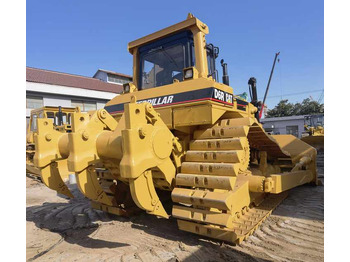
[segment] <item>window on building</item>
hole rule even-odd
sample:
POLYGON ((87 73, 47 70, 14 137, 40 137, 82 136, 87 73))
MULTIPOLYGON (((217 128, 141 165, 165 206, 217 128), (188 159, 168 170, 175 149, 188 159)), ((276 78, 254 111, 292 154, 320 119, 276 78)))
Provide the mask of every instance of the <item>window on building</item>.
POLYGON ((297 137, 298 137, 299 133, 298 135, 298 126, 296 125, 294 126, 286 126, 286 133, 289 134, 293 135, 297 137))
POLYGON ((81 111, 83 111, 84 105, 83 101, 79 100, 72 100, 71 102, 71 106, 74 107, 80 107, 81 111))
POLYGON ((84 112, 90 111, 92 110, 96 110, 97 108, 96 102, 92 102, 80 100, 72 100, 71 103, 72 106, 75 107, 80 107, 81 111, 84 112))
POLYGON ((106 75, 108 76, 108 77, 107 81, 112 83, 116 83, 120 84, 129 83, 130 81, 129 79, 118 76, 111 74, 106 75))
POLYGON ((84 111, 96 110, 97 108, 97 107, 96 103, 92 102, 84 102, 84 111))
POLYGON ((28 96, 26 98, 26 108, 30 109, 34 109, 38 108, 43 107, 43 99, 42 97, 28 96))

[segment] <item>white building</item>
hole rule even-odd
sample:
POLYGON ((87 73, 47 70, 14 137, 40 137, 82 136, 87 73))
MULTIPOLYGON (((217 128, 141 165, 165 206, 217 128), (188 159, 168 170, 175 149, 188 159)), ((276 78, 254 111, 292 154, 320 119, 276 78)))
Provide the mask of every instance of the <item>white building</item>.
POLYGON ((102 81, 100 79, 64 73, 28 67, 26 69, 26 117, 28 122, 31 110, 45 106, 80 107, 82 111, 96 110, 104 107, 107 102, 122 92, 123 88, 121 84, 114 84, 102 81))
POLYGON ((119 73, 107 70, 102 69, 98 69, 96 73, 94 74, 93 78, 96 78, 108 83, 119 84, 123 85, 124 83, 128 83, 132 81, 132 76, 119 73))
POLYGON ((301 138, 302 134, 304 131, 304 117, 303 115, 299 115, 297 116, 275 117, 262 119, 261 121, 263 124, 264 129, 268 132, 270 132, 273 134, 291 134, 299 138, 301 138))

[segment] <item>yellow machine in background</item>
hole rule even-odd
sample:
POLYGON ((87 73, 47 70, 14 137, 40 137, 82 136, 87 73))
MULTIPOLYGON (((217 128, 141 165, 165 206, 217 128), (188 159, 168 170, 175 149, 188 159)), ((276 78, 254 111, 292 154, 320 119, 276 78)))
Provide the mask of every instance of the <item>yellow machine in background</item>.
MULTIPOLYGON (((53 125, 53 129, 60 132, 71 132, 71 113, 76 112, 80 112, 80 108, 59 107, 45 106, 45 107, 34 109, 31 112, 26 134, 26 173, 33 175, 40 178, 40 170, 34 166, 33 159, 35 152, 34 135, 37 131, 37 123, 36 119, 40 118, 44 118, 52 120, 53 125)), ((68 174, 67 163, 60 163, 61 167, 61 175, 64 179, 68 178, 68 174)))
POLYGON ((320 173, 324 173, 324 115, 319 114, 321 115, 308 115, 304 117, 304 125, 305 131, 302 135, 302 136, 301 140, 315 148, 316 148, 317 152, 317 167, 320 173))
POLYGON ((309 115, 304 117, 304 125, 305 131, 302 135, 302 136, 301 140, 309 144, 314 147, 319 151, 323 151, 324 147, 324 116, 323 114, 321 115, 309 115))
POLYGON ((180 229, 201 235, 234 243, 239 243, 248 237, 286 196, 288 190, 299 185, 318 182, 316 167, 316 149, 291 135, 267 135, 258 119, 257 108, 252 104, 234 96, 227 74, 227 64, 221 61, 223 69, 223 83, 219 83, 215 62, 220 49, 206 42, 205 36, 209 33, 208 26, 190 14, 184 21, 129 43, 128 50, 133 56, 133 83, 124 84, 124 93, 109 101, 105 107, 92 114, 76 112, 72 114, 71 133, 57 132, 47 118, 37 118, 37 131, 34 136, 35 146, 34 163, 49 187, 68 196, 72 196, 60 175, 61 169, 56 167, 61 160, 67 160, 69 172, 75 173, 80 191, 91 200, 94 208, 117 214, 127 214, 131 207, 130 200, 147 213, 165 218, 171 215, 176 218, 180 229), (163 205, 161 191, 170 192, 173 203, 172 212, 167 212, 163 205))

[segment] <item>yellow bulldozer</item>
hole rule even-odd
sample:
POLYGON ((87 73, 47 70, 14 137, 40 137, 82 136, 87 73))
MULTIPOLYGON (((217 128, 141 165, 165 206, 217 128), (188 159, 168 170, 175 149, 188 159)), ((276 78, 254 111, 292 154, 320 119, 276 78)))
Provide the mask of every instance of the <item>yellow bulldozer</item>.
MULTIPOLYGON (((80 108, 60 107, 49 106, 45 106, 40 108, 34 109, 31 111, 29 120, 26 132, 26 173, 37 178, 40 178, 40 170, 34 166, 33 160, 35 152, 34 135, 37 131, 37 124, 36 119, 41 118, 50 119, 53 124, 53 128, 58 131, 66 133, 71 131, 71 113, 76 112, 80 112, 80 108)), ((64 162, 60 162, 61 168, 61 175, 64 179, 68 179, 68 172, 66 160, 62 161, 64 162)))
POLYGON ((323 114, 319 114, 317 115, 308 115, 304 116, 304 127, 305 131, 302 135, 302 136, 301 140, 309 144, 314 147, 319 151, 323 151, 324 147, 324 116, 323 114))
MULTIPOLYGON (((223 81, 219 82, 215 61, 218 56, 219 48, 206 42, 206 36, 209 32, 208 26, 189 13, 186 20, 129 43, 128 50, 133 56, 133 82, 123 85, 124 91, 107 103, 104 109, 97 110, 92 114, 77 112, 71 113, 71 133, 54 130, 52 121, 47 118, 37 118, 37 131, 34 135, 35 147, 34 164, 40 171, 42 177, 48 187, 72 198, 71 192, 62 180, 61 170, 58 164, 66 159, 69 172, 75 173, 78 187, 83 194, 92 201, 92 206, 107 212, 127 216, 135 207, 162 218, 174 217, 177 221, 179 229, 212 238, 237 244, 248 238, 286 196, 289 189, 308 183, 318 184, 315 149, 292 135, 268 135, 260 124, 258 108, 251 103, 234 95, 229 83, 226 63, 222 59, 223 81), (167 212, 163 205, 163 195, 171 197, 173 203, 171 212, 167 212)), ((255 85, 252 91, 257 98, 255 85)))

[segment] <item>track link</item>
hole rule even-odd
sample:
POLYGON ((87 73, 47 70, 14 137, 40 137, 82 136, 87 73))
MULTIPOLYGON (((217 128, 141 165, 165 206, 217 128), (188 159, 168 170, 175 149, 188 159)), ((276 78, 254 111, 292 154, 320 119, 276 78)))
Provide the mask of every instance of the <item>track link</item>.
MULTIPOLYGON (((283 200, 287 196, 286 192, 276 195, 270 195, 257 207, 245 207, 240 213, 233 217, 232 215, 212 212, 211 214, 214 218, 212 224, 208 224, 208 219, 205 224, 199 219, 193 219, 191 217, 199 214, 194 214, 195 210, 189 208, 187 209, 188 213, 181 216, 183 219, 186 214, 189 221, 178 219, 178 223, 179 229, 204 236, 221 240, 227 242, 238 244, 242 243, 245 240, 251 235, 283 200), (222 223, 219 226, 217 220, 221 221, 229 221, 229 223, 222 223), (220 220, 220 216, 224 216, 224 219, 220 220)), ((180 207, 175 207, 175 213, 179 214, 180 207)), ((202 218, 205 213, 208 217, 208 212, 204 212, 200 211, 202 218)))

